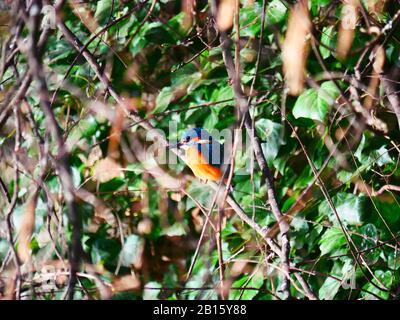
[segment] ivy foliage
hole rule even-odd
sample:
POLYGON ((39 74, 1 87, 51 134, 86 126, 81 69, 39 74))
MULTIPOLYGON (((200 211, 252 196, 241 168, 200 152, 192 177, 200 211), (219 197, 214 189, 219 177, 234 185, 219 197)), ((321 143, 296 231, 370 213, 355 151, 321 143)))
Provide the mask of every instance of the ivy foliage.
MULTIPOLYGON (((400 263, 398 245, 400 231, 398 123, 379 75, 386 75, 399 63, 398 4, 389 0, 383 8, 372 7, 372 1, 361 0, 349 54, 344 58, 337 53, 343 5, 341 1, 321 0, 307 1, 312 28, 307 39, 309 48, 305 62, 305 89, 297 96, 288 95, 281 52, 293 6, 291 2, 280 0, 266 1, 263 27, 263 1, 240 1, 237 27, 234 22, 226 32, 232 40, 232 54, 240 68, 240 80, 245 94, 252 94, 250 114, 273 178, 279 206, 284 214, 290 213, 290 260, 306 281, 318 299, 390 299, 398 297, 400 263), (373 67, 377 46, 383 47, 383 70, 377 76, 373 67), (372 105, 369 110, 362 104, 371 96, 372 105), (392 21, 392 28, 381 34, 372 28, 382 31, 392 21), (374 120, 386 124, 383 132, 374 120), (371 94, 372 78, 378 81, 371 94)), ((213 228, 209 224, 195 256, 214 191, 193 177, 190 169, 179 159, 173 164, 158 164, 173 179, 184 181, 183 190, 167 188, 149 169, 152 160, 140 161, 137 145, 151 146, 145 130, 125 116, 119 125, 116 103, 83 55, 76 51, 57 27, 50 33, 41 57, 49 91, 55 98, 51 106, 70 154, 69 167, 75 189, 85 191, 76 195, 82 235, 83 262, 74 298, 151 299, 218 299, 222 256, 227 298, 234 299, 270 300, 282 297, 279 289, 284 278, 279 270, 281 260, 252 228, 243 222, 230 206, 225 206, 218 250, 213 228)), ((217 30, 207 1, 196 1, 195 16, 181 4, 194 1, 123 1, 101 0, 72 5, 73 0, 62 7, 62 20, 94 57, 118 95, 127 99, 134 110, 173 142, 189 127, 202 127, 210 131, 234 128, 237 124, 237 108, 234 91, 225 66, 217 30)), ((59 173, 50 165, 44 176, 34 210, 34 223, 29 244, 30 258, 34 262, 33 279, 44 277, 39 265, 55 265, 61 261, 67 262, 73 232, 59 173)), ((58 146, 50 137, 35 81, 20 106, 22 129, 19 184, 12 220, 17 250, 21 244, 17 234, 26 219, 35 179, 39 178, 41 154, 37 136, 30 124, 24 103, 29 104, 39 135, 45 138, 49 154, 57 155, 58 146)), ((277 227, 269 202, 264 178, 249 146, 250 150, 238 150, 235 160, 232 195, 250 218, 268 231, 277 227)), ((34 299, 61 299, 65 293, 66 281, 60 275, 48 290, 39 282, 31 296, 31 285, 23 280, 22 293, 34 299)), ((29 67, 26 55, 18 54, 15 67, 6 69, 0 83, 5 94, 19 84, 18 79, 29 67)), ((2 197, 0 253, 0 265, 9 266, 6 218, 8 203, 2 197)), ((15 187, 11 158, 3 157, 1 177, 11 195, 15 187)), ((290 294, 295 299, 308 298, 292 272, 290 294)), ((15 131, 3 129, 0 142, 2 150, 14 145, 15 131)), ((217 223, 218 211, 211 214, 213 224, 217 223)), ((20 37, 26 37, 29 31, 24 29, 20 37)), ((279 242, 279 229, 273 236, 279 242)))

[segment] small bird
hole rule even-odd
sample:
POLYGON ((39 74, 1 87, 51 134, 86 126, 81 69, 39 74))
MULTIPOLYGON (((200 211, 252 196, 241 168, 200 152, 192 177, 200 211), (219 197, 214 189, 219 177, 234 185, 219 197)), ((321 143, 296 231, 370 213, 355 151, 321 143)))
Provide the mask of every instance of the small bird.
POLYGON ((196 177, 206 182, 207 180, 216 181, 221 180, 225 169, 224 160, 224 145, 215 140, 208 131, 202 128, 192 128, 185 131, 180 141, 178 142, 177 147, 185 150, 185 159, 186 163, 191 169, 196 177))

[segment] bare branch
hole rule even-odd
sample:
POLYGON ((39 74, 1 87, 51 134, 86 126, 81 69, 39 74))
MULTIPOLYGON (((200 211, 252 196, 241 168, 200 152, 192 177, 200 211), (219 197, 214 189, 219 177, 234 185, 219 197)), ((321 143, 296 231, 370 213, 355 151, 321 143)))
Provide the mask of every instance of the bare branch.
POLYGON ((64 198, 68 208, 69 217, 73 231, 72 242, 69 254, 70 254, 71 274, 68 286, 67 293, 69 299, 73 299, 74 291, 74 287, 76 283, 76 273, 79 271, 82 253, 80 222, 75 197, 75 191, 70 170, 69 161, 69 154, 64 143, 59 125, 50 106, 50 98, 44 74, 43 67, 41 63, 37 41, 39 32, 40 20, 41 1, 35 0, 32 4, 29 14, 30 35, 29 39, 30 48, 28 56, 30 64, 30 70, 32 77, 39 83, 39 94, 41 106, 46 118, 47 125, 58 147, 57 168, 60 177, 60 181, 64 191, 64 198))

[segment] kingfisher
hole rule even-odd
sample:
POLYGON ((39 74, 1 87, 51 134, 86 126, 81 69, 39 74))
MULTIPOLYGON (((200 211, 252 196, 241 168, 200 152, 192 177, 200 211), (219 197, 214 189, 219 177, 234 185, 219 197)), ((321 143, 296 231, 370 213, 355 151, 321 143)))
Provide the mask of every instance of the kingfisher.
POLYGON ((209 180, 214 181, 220 181, 224 173, 226 167, 224 164, 224 145, 214 139, 212 135, 205 129, 196 127, 186 130, 177 145, 178 148, 185 150, 185 161, 196 177, 205 182, 209 180))

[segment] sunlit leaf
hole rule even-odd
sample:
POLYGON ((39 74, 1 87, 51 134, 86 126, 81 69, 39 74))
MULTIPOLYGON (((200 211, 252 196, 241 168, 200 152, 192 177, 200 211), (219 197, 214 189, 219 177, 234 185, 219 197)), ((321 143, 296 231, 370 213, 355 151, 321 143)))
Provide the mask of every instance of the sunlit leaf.
POLYGON ((270 2, 269 1, 267 8, 267 23, 275 24, 280 22, 285 18, 287 11, 287 7, 279 0, 274 0, 270 2))
POLYGON ((169 227, 164 229, 161 233, 162 235, 173 236, 181 236, 186 234, 186 228, 182 223, 176 222, 171 226, 169 227))
POLYGON ((330 277, 327 277, 322 286, 320 287, 319 292, 319 299, 324 300, 331 300, 334 298, 338 291, 341 285, 340 281, 330 277))
POLYGON ((164 87, 158 95, 156 101, 156 106, 154 110, 152 111, 155 113, 163 112, 168 106, 172 99, 173 99, 174 95, 173 89, 170 87, 164 87))
POLYGON ((331 54, 330 48, 334 49, 335 42, 334 40, 335 30, 333 26, 328 26, 330 27, 324 27, 322 30, 321 40, 321 44, 319 48, 321 55, 324 59, 328 58, 331 54))
POLYGON ((260 119, 256 124, 256 130, 260 137, 264 142, 262 146, 266 159, 270 161, 274 160, 277 154, 282 143, 282 126, 280 123, 276 123, 268 119, 260 119))
MULTIPOLYGON (((357 195, 346 193, 339 193, 332 198, 337 213, 340 219, 348 224, 353 225, 360 225, 364 218, 366 207, 366 197, 362 195, 357 195)), ((328 204, 325 200, 319 207, 319 212, 324 215, 328 216, 331 221, 337 223, 337 217, 328 204)))
POLYGON ((325 122, 330 106, 332 106, 335 100, 339 96, 339 91, 336 86, 332 81, 321 83, 321 87, 317 90, 313 88, 307 90, 298 97, 295 104, 292 112, 295 118, 299 118, 302 117, 311 119, 316 120, 321 122, 325 122))
POLYGON ((122 264, 125 266, 129 266, 133 265, 137 267, 140 267, 142 263, 142 255, 144 247, 144 239, 136 235, 132 234, 133 235, 128 236, 125 240, 124 246, 122 250, 122 264))
POLYGON ((346 239, 342 231, 338 228, 331 228, 326 231, 323 235, 319 242, 320 243, 320 247, 321 255, 324 255, 330 253, 334 250, 340 248, 342 248, 346 243, 346 239))
POLYGON ((100 24, 102 24, 108 20, 112 12, 111 11, 111 10, 113 6, 113 1, 111 0, 101 0, 97 1, 96 11, 94 17, 100 24))
POLYGON ((160 283, 156 282, 152 281, 154 282, 149 282, 145 285, 143 295, 143 299, 146 300, 156 300, 158 299, 158 295, 160 292, 160 288, 162 287, 160 283))

